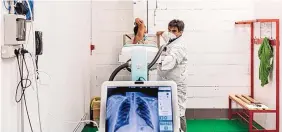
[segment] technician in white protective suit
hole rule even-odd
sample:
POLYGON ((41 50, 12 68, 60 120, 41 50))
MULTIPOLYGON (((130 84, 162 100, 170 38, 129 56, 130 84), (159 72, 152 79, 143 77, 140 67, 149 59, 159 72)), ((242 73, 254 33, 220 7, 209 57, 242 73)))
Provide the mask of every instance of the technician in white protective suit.
POLYGON ((157 34, 158 40, 161 36, 162 37, 167 45, 166 49, 164 49, 163 53, 161 56, 161 63, 158 67, 158 81, 174 81, 177 83, 178 93, 178 102, 180 114, 181 127, 182 131, 186 132, 186 121, 185 114, 187 94, 186 92, 187 84, 187 51, 186 44, 183 40, 182 34, 184 30, 184 22, 180 20, 173 20, 169 22, 168 27, 168 32, 161 31, 157 32, 157 34))

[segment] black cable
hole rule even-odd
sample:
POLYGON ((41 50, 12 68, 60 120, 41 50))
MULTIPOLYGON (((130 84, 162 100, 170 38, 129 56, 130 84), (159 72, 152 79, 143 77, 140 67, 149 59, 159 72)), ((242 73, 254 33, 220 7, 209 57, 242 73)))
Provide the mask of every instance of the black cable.
POLYGON ((16 102, 19 103, 21 101, 26 88, 29 88, 27 87, 31 86, 31 81, 32 80, 28 79, 29 73, 26 79, 23 78, 23 61, 24 61, 22 58, 21 62, 22 60, 22 67, 20 67, 19 58, 17 55, 17 60, 19 68, 20 78, 21 79, 17 86, 15 98, 16 102), (21 83, 22 89, 22 91, 21 96, 19 100, 17 100, 18 90, 21 83), (23 83, 24 81, 26 82, 24 87, 23 83), (30 82, 28 86, 27 83, 27 82, 30 82))
MULTIPOLYGON (((23 86, 23 81, 27 79, 23 79, 23 74, 22 76, 23 70, 22 68, 21 70, 19 57, 20 56, 16 55, 17 57, 16 56, 17 59, 20 76, 20 80, 21 79, 17 86, 15 98, 16 102, 19 103, 22 99, 24 92, 24 91, 26 87, 23 86), (20 83, 22 87, 22 92, 21 96, 19 100, 17 100, 18 88, 19 90, 20 83)), ((22 67, 23 69, 23 66, 22 67)))
POLYGON ((142 78, 144 82, 145 81, 147 80, 143 77, 139 77, 137 81, 143 81, 141 80, 142 78))
MULTIPOLYGON (((20 73, 21 77, 21 80, 23 80, 23 68, 24 68, 23 65, 24 64, 23 61, 23 55, 21 58, 21 75, 20 73)), ((21 83, 22 88, 25 88, 23 84, 23 81, 21 83)))
POLYGON ((28 110, 28 108, 25 96, 25 92, 26 88, 30 87, 32 83, 30 79, 29 78, 29 72, 25 58, 24 53, 22 53, 27 51, 23 49, 21 50, 16 50, 15 52, 18 64, 20 76, 20 81, 17 86, 15 97, 15 101, 18 103, 22 101, 23 98, 24 100, 24 102, 27 116, 28 116, 29 125, 30 125, 31 132, 33 132, 32 124, 31 123, 30 116, 28 110), (22 91, 21 96, 19 100, 17 100, 18 90, 21 83, 21 85, 22 91), (27 73, 27 77, 25 78, 23 78, 23 72, 24 66, 23 68, 24 63, 26 68, 27 73), (21 61, 22 61, 22 65, 20 65, 19 55, 21 55, 22 56, 21 61), (25 80, 25 85, 23 85, 23 83, 25 80), (29 81, 29 85, 28 83, 29 81))
POLYGON ((33 132, 32 124, 31 123, 30 116, 28 111, 27 104, 25 96, 25 93, 24 95, 24 99, 25 107, 28 119, 31 130, 31 132, 33 132))
MULTIPOLYGON (((161 46, 159 49, 159 50, 152 61, 150 62, 152 63, 148 64, 148 68, 146 69, 150 70, 157 61, 161 55, 162 53, 166 48, 166 46, 170 44, 174 41, 180 37, 180 36, 176 38, 171 40, 166 44, 161 46)), ((115 77, 119 71, 125 68, 130 72, 131 72, 131 68, 130 70, 129 65, 130 67, 129 62, 130 61, 132 60, 130 59, 125 63, 116 68, 112 74, 111 75, 109 79, 109 81, 113 81, 115 77)), ((137 79, 140 80, 140 79, 141 78, 137 79)), ((143 79, 145 80, 144 77, 143 79)))
MULTIPOLYGON (((37 92, 36 90, 37 94, 37 98, 38 112, 38 118, 40 126, 40 132, 42 132, 42 125, 41 118, 40 109, 39 94, 38 89, 39 91, 38 86, 38 85, 36 81, 38 80, 35 80, 36 86, 37 92)), ((39 79, 39 77, 38 66, 35 66, 35 59, 34 61, 33 57, 31 53, 29 53, 30 57, 31 57, 34 69, 34 72, 38 73, 33 75, 35 75, 35 78, 39 79)), ((38 55, 35 55, 37 58, 38 60, 38 55)))
MULTIPOLYGON (((24 101, 26 110, 26 113, 29 121, 30 129, 31 127, 31 132, 33 132, 33 130, 30 118, 28 110, 27 101, 26 103, 25 93, 23 92, 24 97, 24 101)), ((29 78, 29 72, 26 61, 25 56, 25 54, 22 54, 24 63, 25 63, 26 71, 27 71, 27 75, 26 80, 28 80, 30 81, 30 85, 28 87, 31 85, 31 80, 27 78, 29 78)), ((27 88, 27 81, 26 81, 25 88, 27 88)), ((23 68, 22 69, 23 71, 23 68)))
MULTIPOLYGON (((34 59, 36 60, 32 59, 32 62, 36 64, 35 65, 34 68, 37 70, 35 70, 37 74, 36 76, 37 80, 39 79, 39 75, 38 66, 38 55, 35 55, 36 58, 34 59)), ((33 58, 32 54, 30 52, 29 54, 31 58, 33 58)))
MULTIPOLYGON (((23 60, 25 64, 27 72, 27 76, 26 79, 30 80, 28 79, 29 77, 29 72, 26 61, 25 56, 23 53, 23 60)), ((25 88, 27 84, 27 80, 25 86, 25 88)), ((31 83, 31 80, 30 81, 31 83)), ((29 87, 29 86, 28 85, 28 87, 29 87)))
MULTIPOLYGON (((30 118, 28 110, 27 102, 26 101, 25 94, 23 91, 24 100, 26 111, 26 112, 28 119, 31 130, 31 132, 33 132, 33 130, 30 118)), ((30 85, 27 87, 27 81, 26 81, 25 88, 27 88, 31 85, 31 80, 27 78, 29 78, 29 72, 25 58, 25 56, 23 53, 22 57, 23 55, 23 60, 25 64, 27 72, 27 75, 26 80, 28 80, 30 81, 30 85)), ((22 69, 23 71, 23 68, 22 69)))
MULTIPOLYGON (((131 72, 131 68, 127 67, 125 68, 130 72, 131 72)), ((132 60, 130 58, 126 63, 128 63, 132 60)))
MULTIPOLYGON (((35 62, 36 66, 36 70, 37 76, 36 77, 38 81, 39 78, 38 65, 38 55, 36 55, 35 62)), ((32 56, 32 54, 30 53, 31 58, 32 56)))
POLYGON ((129 63, 125 63, 121 65, 114 70, 109 79, 109 81, 113 81, 118 72, 123 69, 129 66, 129 63))
MULTIPOLYGON (((131 61, 131 60, 130 58, 127 62, 121 65, 114 70, 109 79, 109 81, 113 81, 115 77, 119 71, 125 68, 130 72, 131 72, 131 69, 129 67, 129 61, 131 61)), ((154 65, 161 55, 162 52, 166 46, 167 45, 162 45, 157 53, 154 58, 148 66, 148 70, 150 70, 153 65, 154 65)))
POLYGON ((23 81, 27 81, 26 82, 28 81, 29 82, 29 86, 28 84, 27 87, 31 86, 31 80, 27 79, 23 79, 18 83, 16 93, 15 100, 17 103, 21 102, 22 98, 24 95, 25 89, 27 88, 23 88, 22 91, 21 96, 19 100, 17 100, 18 90, 18 89, 20 85, 20 83, 21 85, 23 81))
MULTIPOLYGON (((131 59, 130 59, 125 63, 116 68, 112 74, 111 75, 109 79, 109 81, 113 81, 115 77, 119 71, 125 68, 130 72, 131 72, 131 69, 129 67, 129 61, 131 61, 131 59)), ((148 64, 148 70, 150 70, 153 65, 154 65, 161 55, 161 54, 166 47, 168 45, 162 45, 152 61, 150 62, 152 63, 148 64)), ((169 44, 172 42, 168 43, 169 44)), ((143 79, 145 80, 144 77, 143 79)))
POLYGON ((126 33, 126 37, 128 37, 131 41, 132 38, 128 35, 126 33))
POLYGON ((162 45, 157 53, 154 58, 148 66, 148 70, 150 70, 152 67, 157 61, 161 55, 161 54, 165 48, 166 46, 167 45, 162 45))
MULTIPOLYGON (((178 37, 168 42, 168 44, 162 45, 159 49, 159 50, 152 61, 150 62, 152 63, 148 64, 148 68, 146 69, 150 70, 157 61, 161 55, 164 50, 165 50, 166 46, 173 42, 174 41, 180 37, 178 37)), ((129 67, 129 61, 131 61, 131 59, 130 59, 125 63, 116 68, 112 74, 111 75, 109 79, 109 81, 113 81, 115 77, 119 71, 125 68, 130 72, 131 72, 131 69, 129 67)), ((143 79, 145 80, 144 77, 143 79)))
MULTIPOLYGON (((36 56, 36 60, 35 61, 36 61, 36 68, 38 72, 38 56, 36 56)), ((30 54, 31 55, 31 54, 30 54)), ((31 56, 32 57, 32 56, 31 56)))
POLYGON ((167 46, 172 43, 172 42, 176 40, 180 37, 182 36, 180 36, 171 40, 166 44, 161 46, 159 49, 159 50, 152 61, 151 62, 148 66, 148 70, 150 70, 157 61, 161 55, 161 54, 165 49, 166 51, 166 46, 167 46))

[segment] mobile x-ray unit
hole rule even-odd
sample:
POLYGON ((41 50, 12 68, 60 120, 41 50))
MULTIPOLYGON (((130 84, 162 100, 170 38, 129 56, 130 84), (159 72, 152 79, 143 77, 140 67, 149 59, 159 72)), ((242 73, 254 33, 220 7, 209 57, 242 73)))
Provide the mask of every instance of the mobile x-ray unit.
POLYGON ((154 44, 146 44, 142 45, 138 44, 126 44, 125 41, 119 58, 119 62, 124 63, 116 68, 113 72, 108 81, 104 82, 101 88, 101 99, 99 132, 180 132, 180 119, 178 111, 178 107, 177 86, 175 82, 171 81, 149 81, 148 77, 149 70, 157 64, 159 63, 161 53, 166 45, 159 48, 154 44), (131 72, 131 81, 113 81, 118 72, 125 69, 131 72))

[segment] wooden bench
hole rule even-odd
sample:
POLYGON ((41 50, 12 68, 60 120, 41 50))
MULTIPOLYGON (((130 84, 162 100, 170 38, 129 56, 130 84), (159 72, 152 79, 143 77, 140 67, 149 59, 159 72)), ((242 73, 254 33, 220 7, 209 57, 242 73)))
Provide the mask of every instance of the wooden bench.
POLYGON ((229 99, 233 100, 234 101, 245 109, 250 110, 269 110, 269 108, 265 105, 254 99, 249 96, 245 95, 241 95, 238 94, 234 95, 229 95, 229 99))
POLYGON ((258 101, 250 97, 250 96, 238 94, 232 94, 234 95, 229 95, 229 107, 228 118, 231 119, 232 119, 232 115, 237 115, 247 122, 249 125, 249 132, 258 131, 269 132, 267 131, 271 132, 274 130, 260 130, 253 125, 254 123, 253 119, 254 113, 275 113, 276 111, 277 110, 270 109, 265 105, 258 101), (241 112, 233 112, 232 109, 232 101, 239 105, 243 108, 243 111, 241 112), (254 128, 256 129, 253 129, 254 128))

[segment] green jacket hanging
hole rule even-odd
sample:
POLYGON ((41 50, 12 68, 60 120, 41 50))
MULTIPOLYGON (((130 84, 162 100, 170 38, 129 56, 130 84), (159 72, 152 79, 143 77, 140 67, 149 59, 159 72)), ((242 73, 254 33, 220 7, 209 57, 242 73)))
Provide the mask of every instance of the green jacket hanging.
POLYGON ((263 86, 269 83, 268 78, 273 67, 273 58, 271 57, 275 56, 273 54, 273 50, 269 42, 269 39, 265 37, 262 44, 261 45, 258 52, 258 56, 260 60, 259 74, 259 78, 261 81, 261 86, 263 86), (272 58, 272 62, 271 60, 272 58))

